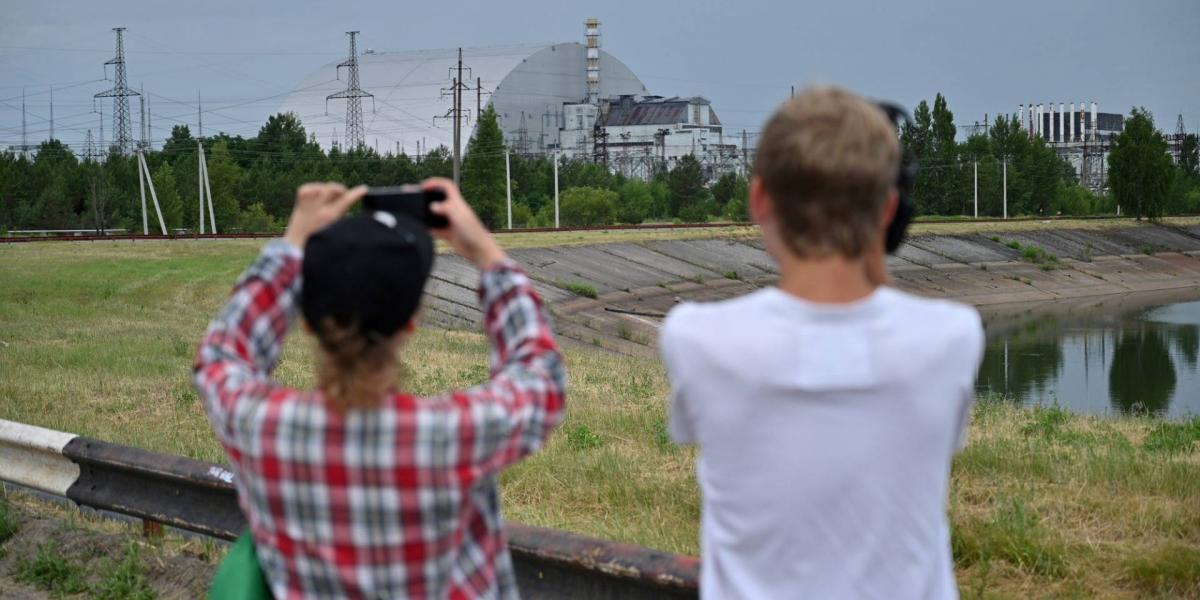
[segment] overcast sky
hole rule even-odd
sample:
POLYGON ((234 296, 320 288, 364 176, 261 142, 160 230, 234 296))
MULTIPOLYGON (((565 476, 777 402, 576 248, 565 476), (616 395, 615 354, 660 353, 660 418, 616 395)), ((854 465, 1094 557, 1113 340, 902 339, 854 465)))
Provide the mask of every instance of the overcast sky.
MULTIPOLYGON (((1182 112, 1189 132, 1200 130, 1200 0, 1094 1, 1084 0, 981 2, 942 0, 902 2, 841 0, 819 2, 738 0, 568 2, 563 0, 427 2, 361 0, 326 4, 293 0, 209 0, 205 2, 4 0, 0 25, 0 146, 21 143, 21 88, 25 88, 29 139, 34 144, 48 136, 49 88, 54 85, 55 136, 73 145, 81 142, 87 129, 100 127, 91 96, 107 88, 102 63, 113 56, 113 26, 125 26, 129 84, 146 88, 156 140, 165 136, 170 125, 182 122, 195 127, 197 90, 205 100, 204 129, 251 136, 291 89, 319 65, 345 57, 347 29, 361 30, 361 48, 385 51, 583 40, 583 19, 594 15, 602 20, 602 47, 625 63, 657 95, 705 95, 729 129, 757 131, 772 108, 788 96, 790 86, 834 82, 874 97, 895 99, 909 106, 943 92, 959 125, 1016 111, 1018 103, 1096 100, 1102 112, 1128 112, 1133 105, 1151 109, 1161 129, 1173 131, 1182 112)), ((111 117, 104 124, 106 138, 111 139, 111 117)))

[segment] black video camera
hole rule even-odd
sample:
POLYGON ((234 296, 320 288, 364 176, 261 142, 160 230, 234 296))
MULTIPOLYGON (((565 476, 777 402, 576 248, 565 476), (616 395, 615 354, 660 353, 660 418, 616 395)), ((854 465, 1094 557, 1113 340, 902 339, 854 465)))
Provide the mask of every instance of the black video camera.
MULTIPOLYGON (((904 240, 909 225, 914 215, 914 208, 911 196, 918 170, 918 164, 915 156, 901 144, 901 160, 896 185, 898 191, 899 201, 895 215, 886 233, 885 246, 887 253, 893 254, 904 240)), ((912 122, 906 110, 894 103, 881 101, 876 103, 897 129, 904 127, 911 126, 912 122)))
POLYGON ((450 224, 445 217, 433 213, 429 208, 432 203, 444 201, 446 197, 444 192, 439 189, 424 190, 416 185, 411 184, 398 186, 371 187, 363 198, 363 208, 368 211, 383 211, 394 215, 407 217, 432 229, 446 228, 450 224))

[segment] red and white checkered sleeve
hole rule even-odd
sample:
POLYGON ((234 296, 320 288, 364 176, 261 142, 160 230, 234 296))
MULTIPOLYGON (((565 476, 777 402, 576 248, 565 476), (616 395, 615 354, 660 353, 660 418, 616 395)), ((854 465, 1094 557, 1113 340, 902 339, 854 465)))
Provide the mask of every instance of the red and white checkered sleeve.
POLYGON ((237 282, 231 297, 208 327, 196 355, 194 367, 194 384, 199 392, 211 422, 223 441, 231 439, 227 434, 232 433, 230 419, 239 404, 248 400, 265 398, 279 387, 270 379, 282 348, 283 339, 296 313, 297 299, 300 292, 301 252, 293 246, 281 240, 275 240, 266 246, 237 282))
POLYGON ((457 424, 459 461, 468 463, 472 474, 478 476, 494 473, 538 449, 563 417, 566 386, 565 366, 541 300, 525 273, 515 263, 507 262, 483 272, 480 293, 486 332, 491 341, 490 380, 483 385, 452 395, 459 418, 457 424))

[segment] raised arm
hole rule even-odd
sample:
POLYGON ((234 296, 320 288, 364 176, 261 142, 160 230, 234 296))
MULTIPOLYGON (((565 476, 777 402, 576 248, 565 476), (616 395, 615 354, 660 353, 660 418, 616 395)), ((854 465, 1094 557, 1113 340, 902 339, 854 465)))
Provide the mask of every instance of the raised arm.
POLYGON ((471 477, 491 474, 539 448, 562 417, 565 394, 565 368, 540 297, 523 271, 508 259, 453 185, 444 180, 430 180, 425 186, 441 188, 446 194, 446 201, 434 205, 434 210, 446 217, 451 226, 433 233, 481 269, 480 298, 485 330, 491 343, 489 381, 483 385, 451 395, 451 429, 457 432, 455 456, 471 477))
POLYGON ((295 315, 296 298, 300 283, 300 251, 283 240, 276 240, 269 243, 244 273, 235 286, 231 297, 208 327, 197 353, 194 366, 194 381, 212 423, 223 439, 227 439, 229 417, 241 401, 266 398, 275 388, 271 376, 278 359, 284 337, 295 315))
POLYGON ((302 249, 309 235, 337 218, 366 191, 364 187, 349 191, 337 184, 307 184, 298 190, 296 205, 283 240, 269 242, 236 284, 231 297, 211 323, 202 340, 194 363, 194 380, 212 424, 223 441, 231 439, 231 418, 241 405, 266 398, 279 387, 270 379, 281 351, 283 340, 295 316, 300 284, 302 249))

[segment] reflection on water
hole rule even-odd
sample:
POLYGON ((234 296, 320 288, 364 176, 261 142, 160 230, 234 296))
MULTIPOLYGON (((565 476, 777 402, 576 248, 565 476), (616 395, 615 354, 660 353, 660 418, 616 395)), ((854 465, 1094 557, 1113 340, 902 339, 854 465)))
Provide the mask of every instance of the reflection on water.
POLYGON ((1050 314, 1028 318, 1003 332, 991 333, 977 382, 977 390, 983 394, 998 394, 1023 403, 1057 404, 1075 411, 1090 413, 1150 413, 1172 417, 1200 414, 1200 300, 1123 312, 1085 311, 1081 314, 1050 314))

